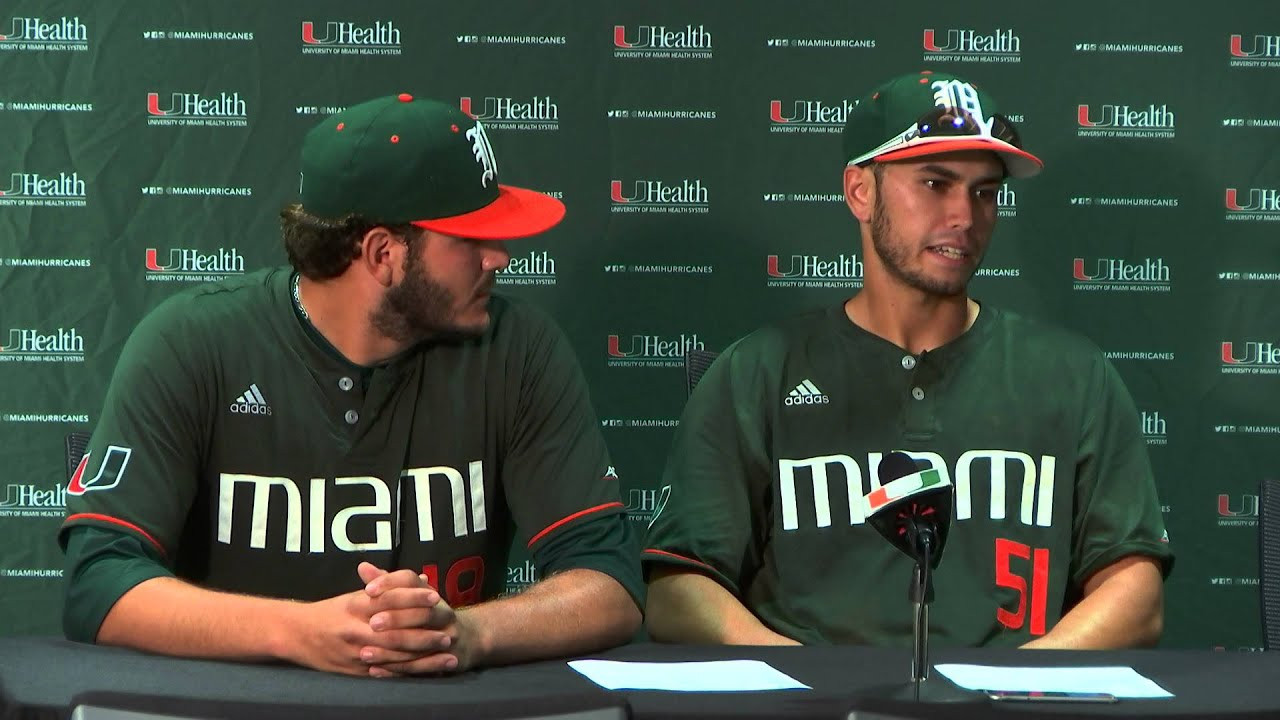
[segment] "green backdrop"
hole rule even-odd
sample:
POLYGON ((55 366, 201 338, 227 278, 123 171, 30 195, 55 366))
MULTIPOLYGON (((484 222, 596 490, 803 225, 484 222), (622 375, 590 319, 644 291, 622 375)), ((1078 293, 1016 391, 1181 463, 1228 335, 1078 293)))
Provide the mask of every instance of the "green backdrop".
MULTIPOLYGON (((503 289, 548 308, 560 320, 580 354, 634 520, 647 521, 666 450, 685 397, 679 356, 686 347, 719 349, 762 322, 846 297, 862 282, 857 230, 840 197, 839 128, 854 97, 889 76, 926 67, 957 72, 986 85, 1020 123, 1027 145, 1048 163, 1044 175, 1005 187, 994 244, 973 294, 1080 330, 1109 353, 1138 402, 1178 563, 1167 587, 1166 646, 1256 649, 1260 644, 1257 595, 1257 486, 1280 459, 1280 5, 1264 0, 1209 5, 1191 0, 1004 4, 720 1, 447 3, 401 0, 360 6, 349 2, 68 2, 12 0, 0 10, 0 501, 0 634, 58 632, 62 570, 53 535, 65 510, 64 436, 93 426, 120 347, 139 318, 163 298, 193 283, 283 262, 275 213, 296 195, 301 134, 325 114, 374 96, 406 91, 454 102, 485 120, 505 180, 562 196, 570 211, 564 224, 545 236, 515 243, 503 289)), ((508 573, 512 587, 534 580, 531 565, 516 556, 508 573)))

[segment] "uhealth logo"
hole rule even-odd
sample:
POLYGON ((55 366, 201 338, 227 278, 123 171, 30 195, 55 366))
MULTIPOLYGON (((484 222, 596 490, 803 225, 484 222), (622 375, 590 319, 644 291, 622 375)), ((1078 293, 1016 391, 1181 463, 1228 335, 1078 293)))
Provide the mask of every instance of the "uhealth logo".
POLYGON ((856 103, 845 100, 835 103, 827 103, 821 100, 798 99, 793 101, 770 100, 770 133, 841 133, 849 112, 855 107, 856 103))
POLYGON ((1148 445, 1168 445, 1168 421, 1157 411, 1148 412, 1141 411, 1141 432, 1148 445))
POLYGON ((244 257, 234 248, 220 248, 207 253, 195 248, 170 248, 168 254, 168 263, 162 264, 159 259, 161 253, 155 248, 146 248, 145 255, 146 279, 150 281, 186 281, 203 282, 219 280, 229 275, 243 274, 245 270, 244 257))
POLYGON ((84 339, 75 328, 59 328, 52 331, 43 331, 33 328, 10 328, 7 344, 0 345, 0 362, 82 362, 84 358, 84 339))
POLYGON ((516 593, 539 581, 539 574, 536 566, 531 560, 525 560, 521 566, 507 566, 507 583, 506 587, 508 593, 516 593))
POLYGON ((613 27, 614 57, 631 58, 647 57, 680 59, 693 58, 711 58, 713 51, 712 34, 702 25, 689 25, 671 28, 664 25, 641 25, 630 27, 619 25, 613 27))
POLYGON ((1222 374, 1262 374, 1271 375, 1280 374, 1280 343, 1257 341, 1247 341, 1243 343, 1236 343, 1232 341, 1223 341, 1221 345, 1222 374))
POLYGON ((1013 218, 1017 216, 1017 196, 1015 191, 1006 184, 1000 187, 996 197, 997 205, 997 213, 998 217, 1007 218, 1013 218))
POLYGON ((173 92, 164 97, 158 92, 148 92, 147 97, 148 126, 217 126, 248 127, 247 104, 238 92, 225 92, 208 96, 197 93, 173 92))
POLYGON ((1073 260, 1074 289, 1089 291, 1168 292, 1171 288, 1170 268, 1163 258, 1147 258, 1135 264, 1120 258, 1097 258, 1090 260, 1078 257, 1073 260))
POLYGON ((1272 188, 1247 188, 1242 191, 1236 188, 1227 188, 1225 192, 1226 219, 1230 221, 1280 221, 1280 190, 1272 188))
POLYGON ((42 175, 38 173, 11 173, 11 178, 8 188, 0 192, 0 206, 57 207, 82 207, 87 204, 86 183, 78 177, 78 173, 61 172, 55 177, 42 175))
POLYGON ((528 255, 520 256, 511 256, 508 265, 495 273, 495 282, 499 285, 556 285, 555 259, 548 252, 544 251, 531 251, 528 255))
POLYGON ((941 31, 931 28, 923 30, 924 60, 929 61, 991 62, 1020 62, 1020 39, 1012 29, 996 29, 991 32, 982 32, 972 29, 945 29, 941 31))
POLYGON ((485 129, 502 130, 557 130, 559 126, 558 106, 550 96, 534 97, 530 99, 486 96, 474 101, 472 97, 465 96, 460 98, 460 109, 470 117, 485 122, 485 129))
POLYGON ((1095 106, 1080 104, 1077 109, 1078 137, 1136 138, 1174 138, 1176 129, 1176 117, 1166 104, 1137 107, 1115 104, 1103 104, 1095 106))
POLYGON ((359 25, 353 22, 335 21, 316 22, 308 20, 302 22, 303 54, 382 55, 401 55, 401 33, 392 21, 376 21, 371 25, 359 25))
POLYGON ((65 515, 67 488, 60 485, 50 488, 41 487, 33 484, 23 484, 9 483, 5 492, 5 499, 0 502, 0 517, 60 517, 65 515))
POLYGON ((628 519, 639 522, 650 523, 658 512, 668 502, 671 491, 669 484, 661 489, 632 488, 628 490, 627 502, 625 506, 625 511, 628 519))
POLYGON ((1229 39, 1230 67, 1280 67, 1280 35, 1253 35, 1248 39, 1239 34, 1232 34, 1229 39))
POLYGON ((677 336, 647 335, 634 334, 629 336, 625 346, 621 335, 613 334, 607 336, 607 362, 610 367, 681 367, 686 353, 691 349, 705 350, 705 345, 696 333, 687 334, 683 333, 677 336))
POLYGON ((1244 494, 1237 496, 1226 494, 1220 494, 1217 499, 1218 526, 1254 526, 1257 522, 1259 506, 1259 497, 1251 494, 1244 494))
POLYGON ((779 255, 766 255, 766 287, 843 288, 857 288, 863 285, 864 262, 855 254, 839 255, 832 257, 825 257, 817 255, 791 255, 784 269, 779 255))
POLYGON ((700 179, 686 179, 675 182, 649 179, 638 179, 629 185, 620 180, 611 180, 610 188, 611 210, 616 213, 687 213, 700 214, 709 212, 709 190, 700 179))
POLYGON ((0 50, 63 50, 82 51, 88 49, 88 30, 78 17, 68 18, 64 16, 57 20, 47 21, 39 17, 12 17, 10 32, 0 36, 0 50))

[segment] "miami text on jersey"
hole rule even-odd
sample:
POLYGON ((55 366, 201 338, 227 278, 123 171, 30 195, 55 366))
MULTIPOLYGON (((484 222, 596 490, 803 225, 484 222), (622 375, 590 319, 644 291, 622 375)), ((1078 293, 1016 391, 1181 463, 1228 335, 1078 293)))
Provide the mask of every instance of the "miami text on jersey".
MULTIPOLYGON (((233 523, 238 511, 251 513, 248 548, 266 549, 269 534, 282 532, 285 552, 301 552, 305 537, 307 553, 322 553, 331 548, 347 552, 389 550, 398 542, 399 522, 393 522, 392 486, 379 478, 364 476, 309 479, 305 501, 298 482, 290 478, 226 473, 220 473, 219 480, 217 539, 220 543, 233 544, 233 523), (371 503, 344 507, 332 512, 326 507, 326 494, 329 487, 366 486, 371 503), (351 523, 358 518, 373 519, 372 541, 358 542, 351 540, 351 523), (284 501, 284 512, 272 511, 272 499, 284 501), (236 492, 238 487, 252 488, 252 492, 236 492)), ((483 461, 475 460, 468 463, 466 479, 458 469, 447 466, 405 469, 400 476, 401 482, 412 483, 419 541, 426 543, 436 538, 431 487, 446 484, 452 535, 458 537, 486 531, 487 525, 485 505, 483 461)))
MULTIPOLYGON (((1022 452, 1006 450, 969 450, 959 456, 952 471, 941 455, 926 451, 903 451, 917 460, 926 461, 955 486, 955 519, 960 522, 973 516, 972 487, 975 481, 988 480, 990 488, 989 515, 994 521, 1006 518, 1006 492, 1010 466, 1017 468, 1012 474, 1013 482, 1022 481, 1018 517, 1024 525, 1052 526, 1056 457, 1049 455, 1041 456, 1038 463, 1032 456, 1022 452)), ((844 478, 851 525, 863 524, 865 519, 860 498, 880 486, 877 473, 883 453, 868 453, 865 475, 859 463, 848 455, 836 454, 799 459, 778 459, 778 484, 784 530, 796 530, 800 527, 797 503, 797 474, 810 478, 817 527, 830 527, 831 513, 828 477, 830 471, 839 468, 844 478)))

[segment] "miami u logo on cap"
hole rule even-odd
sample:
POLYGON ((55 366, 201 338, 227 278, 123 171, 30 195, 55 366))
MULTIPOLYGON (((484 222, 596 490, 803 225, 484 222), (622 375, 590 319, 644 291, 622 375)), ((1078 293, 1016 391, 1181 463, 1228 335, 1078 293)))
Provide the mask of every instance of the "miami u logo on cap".
POLYGON ((476 161, 481 164, 483 171, 481 175, 482 187, 487 187, 487 182, 497 178, 497 167, 496 160, 491 146, 480 122, 478 120, 474 126, 465 133, 466 137, 473 141, 472 148, 476 161))

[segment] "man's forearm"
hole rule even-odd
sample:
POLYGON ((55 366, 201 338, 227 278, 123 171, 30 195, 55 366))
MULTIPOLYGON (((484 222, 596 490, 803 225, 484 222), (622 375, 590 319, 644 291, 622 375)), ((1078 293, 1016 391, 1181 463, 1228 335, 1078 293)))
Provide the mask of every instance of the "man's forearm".
POLYGON ((600 571, 579 568, 559 573, 545 579, 517 595, 475 605, 457 610, 460 621, 472 627, 478 636, 473 665, 499 665, 551 657, 560 657, 592 652, 626 643, 640 626, 641 614, 635 602, 618 581, 600 571))
POLYGON ((1027 649, 1113 649, 1152 646, 1158 641, 1162 631, 1163 617, 1162 577, 1157 562, 1144 556, 1127 556, 1100 571, 1086 584, 1084 597, 1045 635, 1024 645, 1027 649))
MULTIPOLYGON (((370 626, 370 616, 387 608, 362 589, 318 601, 306 602, 248 596, 203 589, 174 578, 156 578, 140 583, 120 597, 100 627, 96 641, 177 656, 249 661, 278 659, 321 670, 358 675, 370 675, 370 663, 362 655, 365 648, 378 644, 379 636, 370 626)), ((416 634, 414 640, 424 653, 440 649, 439 632, 427 631, 416 634)), ((357 567, 358 579, 370 583, 381 571, 365 562, 357 567)), ((425 607, 425 598, 409 596, 415 607, 425 607)), ((438 597, 433 590, 428 590, 429 597, 438 597)))
POLYGON ((768 628, 735 597, 717 582, 700 573, 659 567, 654 569, 649 585, 646 619, 649 631, 654 639, 666 642, 696 644, 780 645, 795 645, 799 643, 768 628))
POLYGON ((98 644, 116 645, 169 655, 251 661, 257 660, 284 659, 293 603, 288 601, 239 595, 203 589, 172 577, 160 577, 142 582, 121 596, 103 621, 97 636, 98 644))

